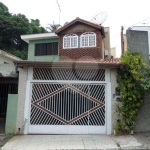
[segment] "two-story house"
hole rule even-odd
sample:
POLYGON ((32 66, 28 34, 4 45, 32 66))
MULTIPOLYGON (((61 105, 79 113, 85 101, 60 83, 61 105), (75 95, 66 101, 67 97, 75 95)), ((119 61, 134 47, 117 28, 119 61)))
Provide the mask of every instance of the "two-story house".
POLYGON ((29 44, 28 53, 28 60, 24 61, 16 61, 14 62, 16 66, 23 67, 19 71, 19 84, 18 107, 16 130, 19 130, 25 134, 112 134, 112 129, 116 121, 116 117, 114 113, 114 104, 116 103, 115 88, 117 86, 116 81, 116 69, 120 67, 119 60, 117 59, 110 59, 110 49, 109 28, 104 28, 103 26, 78 18, 75 19, 55 31, 55 33, 50 33, 27 35, 22 35, 21 38, 29 44))

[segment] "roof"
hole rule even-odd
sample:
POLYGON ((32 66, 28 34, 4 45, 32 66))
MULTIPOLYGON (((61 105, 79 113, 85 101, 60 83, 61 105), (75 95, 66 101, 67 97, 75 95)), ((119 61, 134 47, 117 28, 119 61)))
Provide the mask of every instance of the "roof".
POLYGON ((41 39, 54 38, 58 38, 58 36, 54 33, 44 33, 40 34, 35 34, 25 35, 21 35, 21 39, 28 43, 29 43, 29 40, 37 40, 41 39))
POLYGON ((0 49, 0 55, 4 56, 13 60, 17 60, 16 61, 22 60, 22 59, 18 57, 7 52, 0 49))
POLYGON ((82 23, 83 23, 96 28, 99 29, 103 29, 103 26, 99 25, 100 24, 95 24, 95 23, 84 20, 78 17, 77 18, 70 22, 65 24, 65 25, 60 28, 59 28, 54 32, 57 34, 69 27, 75 23, 79 22, 82 23))
POLYGON ((73 61, 72 62, 70 61, 65 61, 51 62, 35 61, 30 61, 26 60, 22 61, 14 61, 14 63, 16 66, 20 66, 29 67, 29 66, 36 67, 85 67, 83 68, 88 67, 92 67, 92 69, 95 65, 95 67, 99 66, 101 68, 119 68, 121 64, 120 65, 120 60, 118 59, 105 59, 107 60, 93 61, 75 61, 77 62, 73 61))

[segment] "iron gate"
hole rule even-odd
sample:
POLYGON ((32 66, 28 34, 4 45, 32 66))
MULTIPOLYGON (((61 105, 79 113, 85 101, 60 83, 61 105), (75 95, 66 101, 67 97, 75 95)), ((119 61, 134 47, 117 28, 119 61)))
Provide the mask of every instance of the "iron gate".
POLYGON ((103 84, 74 84, 44 83, 33 83, 32 86, 31 112, 30 115, 30 125, 38 126, 43 125, 50 125, 48 126, 55 125, 66 125, 73 126, 71 125, 82 126, 102 126, 104 127, 106 123, 105 120, 105 85, 103 84))

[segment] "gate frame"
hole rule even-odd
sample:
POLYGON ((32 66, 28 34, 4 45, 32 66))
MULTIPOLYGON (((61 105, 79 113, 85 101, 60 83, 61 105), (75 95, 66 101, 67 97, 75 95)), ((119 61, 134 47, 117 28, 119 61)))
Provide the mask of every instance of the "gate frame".
POLYGON ((63 83, 67 84, 76 83, 76 84, 78 83, 83 84, 81 83, 88 84, 104 84, 106 88, 106 99, 105 103, 106 117, 106 134, 108 135, 112 133, 112 107, 111 94, 111 90, 110 73, 110 69, 105 69, 105 81, 78 81, 60 80, 33 80, 33 69, 34 68, 30 67, 28 69, 28 75, 26 87, 26 97, 25 101, 24 118, 25 122, 24 127, 24 134, 29 134, 30 116, 31 105, 32 89, 32 83, 63 83))

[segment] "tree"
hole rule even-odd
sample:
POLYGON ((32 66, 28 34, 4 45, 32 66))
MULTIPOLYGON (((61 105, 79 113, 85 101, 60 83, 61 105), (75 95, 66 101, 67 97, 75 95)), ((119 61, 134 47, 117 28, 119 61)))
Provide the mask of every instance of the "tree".
POLYGON ((53 24, 47 24, 50 26, 46 27, 47 30, 51 32, 55 32, 55 30, 57 30, 60 25, 61 24, 55 24, 53 21, 53 24))
POLYGON ((8 7, 1 2, 0 3, 0 13, 1 15, 10 16, 11 14, 10 15, 8 7))
POLYGON ((47 32, 44 28, 40 26, 40 20, 38 19, 33 20, 35 19, 31 19, 31 23, 30 23, 32 30, 32 34, 39 33, 43 33, 47 32))
POLYGON ((31 19, 31 22, 29 22, 28 17, 27 19, 25 15, 18 13, 20 14, 11 14, 9 11, 8 7, 4 5, 4 4, 0 2, 0 49, 1 49, 5 50, 22 58, 25 58, 27 55, 28 44, 22 40, 21 39, 20 35, 39 33, 43 33, 47 32, 44 28, 40 26, 40 20, 38 19, 31 19))

